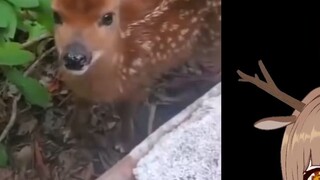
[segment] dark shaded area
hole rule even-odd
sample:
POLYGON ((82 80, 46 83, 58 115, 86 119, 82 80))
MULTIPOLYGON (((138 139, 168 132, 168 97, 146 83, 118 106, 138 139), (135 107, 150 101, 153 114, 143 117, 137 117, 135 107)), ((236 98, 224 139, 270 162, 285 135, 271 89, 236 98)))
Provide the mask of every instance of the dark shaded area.
MULTIPOLYGON (((154 125, 153 129, 156 129, 177 114, 197 99, 219 82, 220 78, 220 74, 217 72, 216 74, 212 74, 212 81, 199 81, 186 83, 186 84, 178 89, 175 89, 175 91, 171 90, 171 95, 181 97, 181 101, 166 105, 158 105, 155 117, 154 125)), ((137 144, 147 137, 148 121, 149 109, 147 106, 143 106, 139 111, 136 118, 137 119, 136 124, 135 132, 137 136, 134 142, 137 144)))
MULTIPOLYGON (((55 77, 57 61, 51 61, 57 56, 54 52, 48 60, 41 62, 32 76, 41 79, 42 83, 52 86, 57 86, 56 90, 52 92, 53 96, 53 106, 45 110, 35 107, 28 106, 24 101, 20 101, 15 125, 10 131, 7 142, 10 160, 10 168, 0 169, 0 177, 16 178, 21 179, 44 179, 50 176, 54 179, 90 179, 95 178, 110 168, 120 159, 125 155, 115 151, 113 147, 116 133, 118 127, 119 117, 113 112, 113 108, 108 104, 97 104, 92 109, 92 118, 85 126, 91 135, 83 139, 68 138, 68 127, 66 124, 74 107, 69 91, 61 84, 55 84, 55 77)), ((137 114, 135 124, 135 137, 134 146, 148 136, 149 112, 150 104, 157 104, 153 127, 153 131, 163 124, 198 98, 221 80, 221 68, 217 65, 209 66, 203 65, 208 68, 204 70, 199 66, 187 63, 183 67, 173 70, 162 78, 154 87, 147 103, 142 106, 137 114)), ((10 115, 10 107, 3 107, 4 118, 10 115)), ((0 125, 4 127, 8 123, 4 122, 0 125)))
POLYGON ((307 2, 282 2, 281 1, 235 1, 224 2, 222 8, 223 25, 222 41, 223 45, 222 50, 223 66, 222 87, 222 123, 223 127, 222 132, 223 159, 222 168, 223 179, 232 179, 236 176, 242 179, 258 179, 262 180, 281 179, 280 152, 284 128, 270 131, 257 130, 253 126, 254 122, 266 117, 290 115, 294 110, 277 99, 253 85, 248 83, 238 82, 239 77, 236 72, 239 69, 251 76, 257 73, 261 79, 262 77, 258 64, 258 60, 262 60, 279 89, 299 100, 303 99, 310 91, 320 85, 320 73, 319 69, 320 55, 320 30, 319 25, 320 13, 315 3, 307 2))

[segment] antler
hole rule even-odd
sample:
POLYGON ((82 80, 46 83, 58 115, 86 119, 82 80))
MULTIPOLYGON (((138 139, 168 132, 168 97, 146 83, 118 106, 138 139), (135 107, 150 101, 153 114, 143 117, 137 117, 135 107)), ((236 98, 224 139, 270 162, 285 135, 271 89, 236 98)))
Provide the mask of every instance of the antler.
POLYGON ((247 82, 251 83, 255 85, 261 89, 267 92, 275 97, 293 108, 298 111, 301 112, 305 106, 306 105, 302 102, 298 100, 279 90, 269 74, 261 60, 258 63, 263 75, 266 80, 266 82, 260 80, 257 74, 255 74, 255 77, 251 76, 248 75, 239 70, 237 70, 238 75, 243 79, 239 79, 240 82, 247 82))

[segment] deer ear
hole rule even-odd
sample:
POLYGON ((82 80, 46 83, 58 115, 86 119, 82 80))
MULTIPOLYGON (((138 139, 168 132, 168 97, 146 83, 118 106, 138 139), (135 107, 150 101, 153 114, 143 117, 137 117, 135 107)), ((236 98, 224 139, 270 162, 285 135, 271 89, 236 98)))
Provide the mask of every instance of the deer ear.
POLYGON ((295 122, 297 118, 296 116, 292 115, 290 116, 286 116, 274 117, 270 117, 262 119, 258 121, 254 124, 254 127, 263 130, 272 130, 281 128, 286 126, 290 124, 295 122))

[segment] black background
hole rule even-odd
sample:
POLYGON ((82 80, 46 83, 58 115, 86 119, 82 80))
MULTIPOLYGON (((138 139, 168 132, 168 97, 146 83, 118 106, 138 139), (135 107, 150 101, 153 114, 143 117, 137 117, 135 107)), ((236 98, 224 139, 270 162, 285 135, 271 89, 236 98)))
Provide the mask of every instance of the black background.
POLYGON ((222 160, 223 179, 248 179, 271 180, 282 179, 280 163, 280 151, 284 128, 270 131, 257 130, 253 126, 254 122, 262 118, 272 116, 290 115, 294 110, 290 107, 252 84, 242 82, 238 82, 238 76, 235 70, 239 69, 250 75, 258 74, 261 79, 263 77, 258 65, 258 60, 262 60, 279 89, 301 101, 312 89, 320 86, 320 33, 320 6, 306 1, 289 1, 282 4, 280 1, 222 1, 222 106, 222 160))

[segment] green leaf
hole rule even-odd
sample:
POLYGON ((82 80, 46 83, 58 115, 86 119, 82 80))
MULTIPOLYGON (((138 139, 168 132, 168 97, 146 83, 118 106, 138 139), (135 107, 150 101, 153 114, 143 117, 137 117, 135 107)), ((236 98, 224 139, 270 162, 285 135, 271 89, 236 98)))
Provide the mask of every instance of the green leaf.
POLYGON ((0 24, 4 27, 2 28, 6 28, 6 31, 5 36, 8 38, 14 38, 16 30, 17 24, 17 17, 14 9, 8 2, 1 0, 0 1, 0 24))
POLYGON ((0 29, 0 47, 4 44, 5 40, 4 31, 1 27, 0 29))
POLYGON ((0 167, 4 167, 8 165, 8 155, 6 149, 6 147, 2 144, 0 144, 0 167))
POLYGON ((0 45, 4 43, 5 43, 5 41, 4 37, 1 36, 1 32, 0 34, 0 45))
POLYGON ((24 76, 23 73, 14 68, 9 68, 4 71, 6 76, 11 83, 15 84, 20 91, 21 93, 30 104, 39 106, 44 107, 44 108, 49 106, 51 101, 51 96, 47 89, 41 85, 38 81, 32 78, 24 76))
POLYGON ((4 43, 3 46, 0 46, 0 65, 7 65, 11 66, 16 65, 23 65, 30 62, 34 60, 35 57, 34 54, 26 50, 21 49, 21 44, 13 42, 6 42, 8 43, 4 43))
POLYGON ((24 26, 24 20, 30 18, 25 16, 26 12, 27 11, 23 10, 19 9, 21 10, 17 10, 17 15, 18 13, 17 20, 17 29, 22 30, 20 31, 26 32, 26 28, 24 26))
POLYGON ((51 34, 53 31, 54 26, 53 19, 53 14, 51 6, 51 0, 39 0, 39 6, 34 9, 37 14, 37 19, 40 24, 42 24, 51 34))
POLYGON ((8 42, 4 44, 2 44, 4 45, 0 47, 7 48, 22 49, 22 44, 21 44, 17 42, 8 42))
POLYGON ((10 8, 7 7, 7 3, 5 2, 0 2, 0 5, 3 5, 1 6, 0 7, 0 17, 3 17, 1 18, 0 19, 0 28, 7 28, 9 24, 8 19, 4 17, 8 17, 8 8, 10 12, 10 8), (4 5, 1 4, 6 4, 4 5))
MULTIPOLYGON (((7 21, 5 18, 0 18, 0 28, 7 28, 9 23, 7 21)), ((1 10, 1 6, 0 8, 1 10)), ((1 15, 1 11, 0 13, 1 15)))
POLYGON ((18 7, 25 8, 31 8, 39 6, 39 0, 7 0, 16 6, 18 7))
POLYGON ((25 22, 24 20, 24 24, 26 28, 29 33, 29 37, 28 37, 27 41, 30 41, 46 35, 49 34, 48 30, 42 25, 37 22, 33 22, 33 21, 26 20, 25 22))

